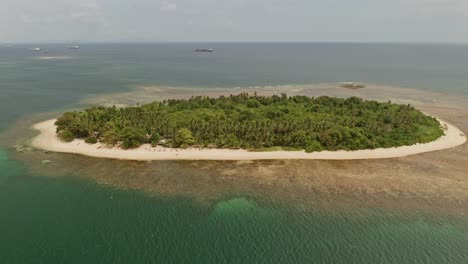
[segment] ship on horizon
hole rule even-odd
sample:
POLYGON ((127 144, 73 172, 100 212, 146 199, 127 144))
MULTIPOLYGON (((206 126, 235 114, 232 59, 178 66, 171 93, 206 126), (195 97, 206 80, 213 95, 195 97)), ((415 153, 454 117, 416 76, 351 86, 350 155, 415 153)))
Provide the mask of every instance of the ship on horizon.
POLYGON ((198 48, 193 51, 195 52, 214 52, 214 49, 199 48, 198 48))

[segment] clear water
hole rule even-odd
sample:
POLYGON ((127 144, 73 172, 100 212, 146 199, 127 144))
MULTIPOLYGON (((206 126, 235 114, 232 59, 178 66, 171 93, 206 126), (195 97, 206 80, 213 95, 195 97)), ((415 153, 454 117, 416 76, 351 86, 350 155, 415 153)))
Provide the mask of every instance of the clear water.
MULTIPOLYGON (((12 158, 11 144, 7 142, 0 151, 0 263, 464 263, 468 262, 468 224, 465 218, 436 213, 365 208, 300 210, 288 203, 257 201, 242 194, 229 193, 230 198, 216 201, 209 207, 182 196, 152 195, 109 187, 76 177, 45 177, 31 172, 25 164, 12 158)), ((39 45, 20 45, 0 48, 0 129, 5 130, 23 116, 72 107, 82 98, 97 94, 125 91, 139 85, 167 85, 200 88, 357 81, 411 87, 468 96, 468 46, 364 44, 244 44, 237 43, 169 44, 86 44, 78 51, 66 49, 66 45, 40 45, 49 54, 37 54, 26 49, 39 45), (215 53, 193 53, 192 49, 199 47, 215 48, 215 53), (67 56, 48 60, 39 56, 67 56)))

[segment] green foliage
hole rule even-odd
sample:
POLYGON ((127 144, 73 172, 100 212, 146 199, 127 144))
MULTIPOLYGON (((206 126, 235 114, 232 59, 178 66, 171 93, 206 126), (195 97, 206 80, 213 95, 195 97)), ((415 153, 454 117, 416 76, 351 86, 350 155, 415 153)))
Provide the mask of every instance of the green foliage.
POLYGON ((176 134, 173 142, 173 146, 176 147, 180 147, 185 148, 189 146, 194 144, 196 142, 192 135, 192 133, 189 129, 185 128, 181 128, 183 129, 178 130, 176 134))
POLYGON ((122 142, 122 146, 124 149, 135 148, 141 145, 146 137, 146 135, 142 129, 140 129, 132 127, 125 127, 120 134, 122 142))
POLYGON ((229 134, 228 134, 225 140, 224 145, 225 147, 232 148, 239 148, 239 147, 241 143, 240 141, 235 134, 231 133, 229 134))
POLYGON ((308 153, 320 151, 324 150, 323 149, 323 145, 322 147, 321 143, 316 140, 311 140, 306 143, 305 151, 308 153))
POLYGON ((75 136, 71 131, 67 129, 64 129, 58 132, 58 136, 62 141, 66 142, 70 142, 74 140, 75 136))
POLYGON ((85 139, 85 142, 89 144, 96 144, 98 142, 98 138, 96 137, 89 137, 85 139))
POLYGON ((302 149, 303 148, 289 147, 283 147, 275 146, 273 147, 265 147, 253 149, 251 149, 251 151, 260 152, 266 152, 283 151, 301 151, 302 149))
POLYGON ((115 129, 111 129, 103 132, 101 137, 101 141, 109 145, 115 145, 119 143, 119 141, 123 140, 123 138, 119 135, 115 129))
POLYGON ((159 143, 162 138, 160 134, 157 131, 153 130, 152 129, 151 134, 149 138, 149 141, 152 147, 156 147, 159 143))
POLYGON ((407 145, 430 142, 444 134, 436 119, 425 115, 409 105, 402 105, 363 100, 356 97, 344 99, 324 96, 316 98, 301 96, 288 97, 284 94, 267 97, 242 93, 238 95, 223 96, 215 98, 197 96, 186 100, 170 100, 132 107, 118 109, 114 107, 93 107, 82 111, 65 113, 56 121, 58 134, 64 140, 95 137, 99 141, 112 145, 120 144, 124 148, 133 148, 145 143, 150 143, 155 147, 162 139, 167 146, 186 147, 193 145, 226 148, 262 149, 269 150, 277 148, 304 149, 308 152, 326 150, 352 150, 407 145))

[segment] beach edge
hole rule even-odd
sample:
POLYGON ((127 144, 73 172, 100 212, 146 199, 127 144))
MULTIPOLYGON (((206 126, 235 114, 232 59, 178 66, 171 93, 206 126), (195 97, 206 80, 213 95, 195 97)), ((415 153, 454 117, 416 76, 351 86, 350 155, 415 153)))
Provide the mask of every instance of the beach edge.
POLYGON ((467 140, 466 135, 459 129, 453 125, 443 120, 437 118, 444 130, 444 135, 432 142, 407 146, 347 151, 343 150, 333 151, 326 151, 307 153, 304 151, 288 151, 254 152, 241 149, 204 149, 194 148, 182 149, 158 147, 151 147, 148 143, 137 148, 125 150, 117 147, 108 147, 100 143, 91 145, 86 143, 81 139, 76 139, 69 143, 63 142, 57 137, 56 132, 55 119, 51 119, 34 124, 32 128, 39 131, 39 134, 34 137, 30 143, 33 147, 44 150, 53 152, 77 154, 99 158, 105 158, 125 160, 140 160, 144 161, 155 160, 284 160, 288 159, 301 160, 352 160, 375 159, 396 158, 452 148, 464 144, 467 140))

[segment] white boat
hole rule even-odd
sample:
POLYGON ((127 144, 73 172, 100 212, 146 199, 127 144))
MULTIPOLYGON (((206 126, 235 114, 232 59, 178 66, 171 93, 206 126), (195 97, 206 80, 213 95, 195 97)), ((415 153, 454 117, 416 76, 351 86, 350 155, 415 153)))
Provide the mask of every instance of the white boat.
POLYGON ((41 48, 32 48, 29 50, 34 51, 38 52, 41 51, 41 48))
POLYGON ((69 49, 80 49, 80 46, 76 45, 74 46, 70 46, 69 49))

